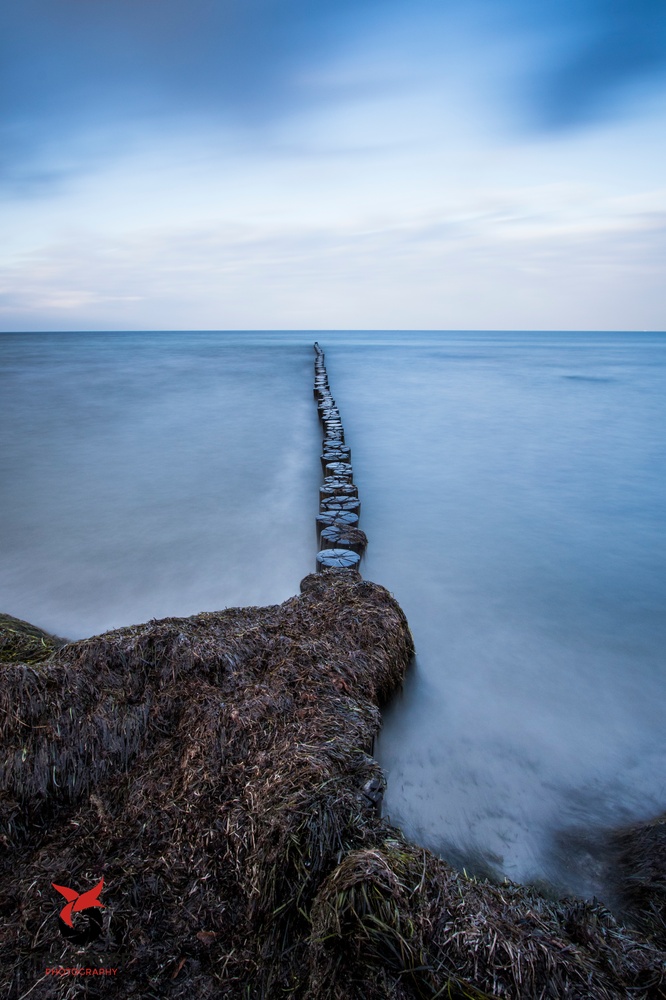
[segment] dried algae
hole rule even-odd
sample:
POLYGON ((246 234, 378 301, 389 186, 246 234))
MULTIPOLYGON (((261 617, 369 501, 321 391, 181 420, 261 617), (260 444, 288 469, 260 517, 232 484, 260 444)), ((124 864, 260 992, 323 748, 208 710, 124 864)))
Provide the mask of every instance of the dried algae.
POLYGON ((135 998, 300 998, 304 1000, 406 1000, 410 998, 655 998, 665 996, 664 951, 649 922, 629 930, 597 902, 547 899, 524 887, 474 880, 402 837, 375 809, 384 778, 371 753, 380 722, 379 707, 400 685, 414 649, 405 617, 389 592, 349 571, 326 571, 303 580, 301 595, 275 607, 236 609, 147 623, 53 649, 45 660, 5 663, 0 669, 2 879, 0 893, 0 991, 14 1000, 76 997, 135 998), (86 889, 104 877, 102 936, 82 947, 62 937, 57 916, 61 901, 51 883, 86 889), (44 969, 58 967, 118 967, 114 977, 52 979, 44 969))

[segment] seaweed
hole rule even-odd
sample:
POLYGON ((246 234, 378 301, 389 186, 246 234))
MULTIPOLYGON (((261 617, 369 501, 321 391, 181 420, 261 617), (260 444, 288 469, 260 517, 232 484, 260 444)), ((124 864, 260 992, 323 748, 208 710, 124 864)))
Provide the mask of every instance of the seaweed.
POLYGON ((552 901, 524 887, 471 878, 406 839, 378 813, 384 778, 372 752, 383 703, 400 687, 414 651, 406 618, 390 593, 347 569, 306 576, 299 595, 278 606, 226 610, 149 622, 59 647, 40 663, 6 663, 0 673, 0 817, 4 850, 0 864, 0 989, 13 1000, 74 997, 143 998, 350 1000, 426 998, 657 998, 664 990, 664 951, 638 929, 624 928, 599 902, 552 901), (62 935, 57 918, 62 900, 52 883, 85 891, 103 879, 102 933, 87 945, 77 945, 62 935), (54 980, 45 975, 45 968, 78 966, 118 967, 114 978, 54 980))
POLYGON ((0 663, 33 663, 40 662, 46 659, 57 649, 66 643, 65 639, 55 636, 27 622, 4 613, 0 613, 0 663))

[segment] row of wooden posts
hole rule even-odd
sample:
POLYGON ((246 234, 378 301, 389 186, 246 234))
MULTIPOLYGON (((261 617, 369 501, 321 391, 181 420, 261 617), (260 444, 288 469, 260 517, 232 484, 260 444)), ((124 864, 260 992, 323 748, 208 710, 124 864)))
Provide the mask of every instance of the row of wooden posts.
POLYGON ((354 485, 350 449, 346 442, 340 414, 330 389, 323 351, 315 341, 315 367, 314 394, 324 431, 323 448, 321 459, 324 477, 320 490, 320 507, 317 519, 317 530, 320 550, 317 555, 317 567, 319 571, 328 568, 341 569, 358 568, 361 556, 367 544, 367 536, 358 526, 361 506, 358 496, 358 488, 354 485))

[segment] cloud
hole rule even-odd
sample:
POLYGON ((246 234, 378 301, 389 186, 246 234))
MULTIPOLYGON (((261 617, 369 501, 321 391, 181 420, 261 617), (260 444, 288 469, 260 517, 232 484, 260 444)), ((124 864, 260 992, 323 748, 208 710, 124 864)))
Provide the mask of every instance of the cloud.
POLYGON ((522 204, 514 192, 485 205, 471 205, 437 219, 418 219, 375 226, 217 226, 146 231, 113 240, 79 237, 34 251, 0 271, 0 313, 4 329, 179 329, 358 328, 663 329, 666 306, 662 275, 666 249, 666 215, 661 194, 650 202, 609 205, 595 216, 571 213, 565 219, 554 200, 551 211, 534 216, 530 205, 548 200, 548 192, 530 191, 522 204))
POLYGON ((57 0, 24 0, 4 7, 1 30, 4 77, 0 106, 3 119, 4 178, 42 185, 45 173, 34 163, 44 156, 57 159, 64 147, 74 147, 80 160, 90 158, 87 135, 108 152, 142 126, 158 131, 184 116, 200 117, 245 128, 257 127, 299 106, 306 106, 317 97, 301 78, 302 70, 324 59, 379 8, 379 0, 338 0, 335 5, 319 0, 145 0, 57 0))
POLYGON ((583 0, 571 14, 571 20, 563 23, 570 28, 554 45, 538 78, 533 107, 535 121, 542 127, 558 130, 607 117, 617 111, 627 96, 644 96, 646 89, 666 81, 666 17, 662 0, 583 0))
MULTIPOLYGON (((393 35, 393 50, 383 50, 384 84, 389 90, 392 62, 419 71, 425 51, 446 53, 446 40, 454 35, 472 74, 487 75, 489 49, 505 42, 504 67, 495 66, 492 72, 513 71, 517 54, 523 81, 517 101, 530 109, 532 128, 561 130, 611 113, 636 86, 660 81, 666 64, 666 25, 662 0, 564 0, 555 5, 534 4, 533 0, 378 0, 84 0, 23 0, 3 5, 0 26, 3 84, 0 100, 2 119, 0 174, 16 194, 40 193, 132 144, 195 119, 256 133, 296 112, 316 113, 323 106, 354 101, 369 82, 335 85, 335 75, 320 71, 353 48, 359 60, 384 45, 390 24, 404 23, 410 30, 393 35)), ((445 87, 457 86, 446 75, 446 54, 439 67, 445 87)))

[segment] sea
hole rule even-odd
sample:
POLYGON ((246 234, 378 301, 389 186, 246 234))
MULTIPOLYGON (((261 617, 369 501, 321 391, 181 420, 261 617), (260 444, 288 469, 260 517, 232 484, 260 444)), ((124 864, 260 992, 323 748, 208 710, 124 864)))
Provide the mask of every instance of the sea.
POLYGON ((278 603, 298 592, 300 579, 315 568, 321 437, 312 390, 314 340, 324 349, 331 387, 343 419, 362 505, 360 523, 370 540, 361 568, 364 577, 388 587, 407 613, 417 653, 403 689, 387 707, 375 751, 388 777, 383 812, 408 835, 468 871, 590 896, 605 896, 603 841, 608 830, 658 815, 666 808, 666 333, 387 331, 150 332, 0 334, 0 609, 72 640, 141 621, 227 607, 278 603))

